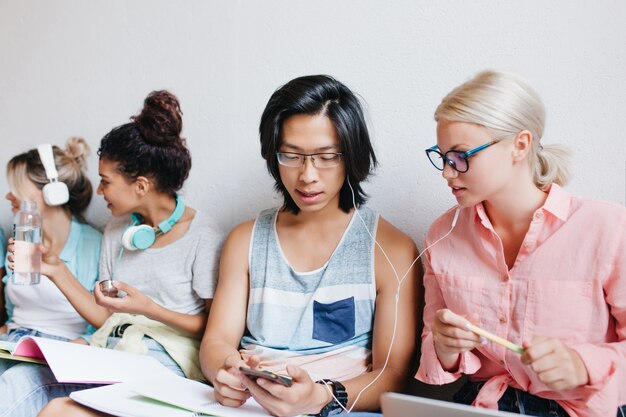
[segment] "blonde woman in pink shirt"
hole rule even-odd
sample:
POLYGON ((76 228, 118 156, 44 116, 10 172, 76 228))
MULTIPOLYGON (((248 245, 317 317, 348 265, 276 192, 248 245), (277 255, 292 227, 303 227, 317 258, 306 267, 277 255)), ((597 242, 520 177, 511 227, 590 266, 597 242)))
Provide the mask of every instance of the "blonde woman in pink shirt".
POLYGON ((437 144, 426 151, 431 162, 442 174, 458 204, 436 220, 427 234, 425 246, 429 246, 451 230, 451 234, 428 250, 425 261, 425 313, 421 363, 416 378, 430 384, 445 384, 467 375, 468 381, 455 396, 456 402, 538 416, 624 416, 624 411, 617 406, 626 403, 626 366, 626 209, 616 204, 577 197, 561 188, 568 180, 567 152, 557 145, 541 145, 545 116, 544 107, 537 93, 516 75, 486 70, 460 86, 446 96, 436 110, 437 144), (470 323, 522 347, 521 354, 494 343, 468 329, 470 323))

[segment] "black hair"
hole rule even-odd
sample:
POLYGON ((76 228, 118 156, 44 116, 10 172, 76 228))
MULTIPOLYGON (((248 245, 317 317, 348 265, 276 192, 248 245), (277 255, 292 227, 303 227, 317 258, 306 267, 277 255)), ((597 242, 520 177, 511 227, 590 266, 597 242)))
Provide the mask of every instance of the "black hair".
POLYGON ((189 174, 191 167, 191 156, 184 139, 179 136, 182 130, 182 112, 177 98, 170 92, 162 90, 151 92, 144 101, 143 109, 139 115, 131 117, 132 122, 116 127, 102 138, 98 152, 100 159, 117 163, 117 170, 124 175, 130 181, 135 181, 140 175, 154 180, 156 190, 173 196, 183 185, 189 174))
MULTIPOLYGON (((267 169, 275 180, 275 189, 284 196, 284 209, 295 214, 299 213, 299 208, 289 194, 280 178, 277 155, 282 142, 282 125, 289 117, 300 114, 326 116, 333 124, 337 134, 347 176, 354 190, 354 200, 358 206, 366 202, 367 196, 359 184, 365 180, 375 167, 377 162, 370 138, 361 104, 355 94, 342 83, 327 75, 314 75, 300 77, 292 80, 274 92, 267 104, 261 117, 259 130, 262 156, 266 161, 267 169)), ((352 194, 347 181, 344 181, 339 198, 339 207, 345 212, 349 212, 353 207, 352 194)))

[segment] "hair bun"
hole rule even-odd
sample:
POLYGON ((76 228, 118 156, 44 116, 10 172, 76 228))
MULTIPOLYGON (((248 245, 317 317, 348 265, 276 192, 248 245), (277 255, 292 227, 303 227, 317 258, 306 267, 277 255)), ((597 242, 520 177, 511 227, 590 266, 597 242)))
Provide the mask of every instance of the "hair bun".
POLYGON ((90 153, 90 147, 84 139, 80 137, 70 137, 67 141, 65 147, 65 152, 66 156, 70 158, 76 162, 82 170, 86 170, 87 160, 90 153))
POLYGON ((177 98, 171 93, 165 90, 151 92, 146 98, 144 102, 144 106, 140 114, 131 118, 135 124, 144 141, 150 144, 158 146, 166 146, 173 141, 176 142, 180 140, 180 134, 182 130, 182 112, 177 98))

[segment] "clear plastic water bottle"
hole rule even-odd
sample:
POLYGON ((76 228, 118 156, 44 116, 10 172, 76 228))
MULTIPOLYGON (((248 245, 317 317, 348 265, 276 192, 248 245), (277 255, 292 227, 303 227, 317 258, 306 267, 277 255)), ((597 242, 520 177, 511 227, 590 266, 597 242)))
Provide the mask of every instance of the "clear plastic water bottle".
POLYGON ((41 227, 42 219, 36 203, 31 201, 21 201, 20 208, 15 217, 14 226, 14 260, 13 283, 20 285, 30 285, 39 284, 41 276, 40 272, 41 268, 41 253, 35 246, 41 242, 42 231, 41 227))

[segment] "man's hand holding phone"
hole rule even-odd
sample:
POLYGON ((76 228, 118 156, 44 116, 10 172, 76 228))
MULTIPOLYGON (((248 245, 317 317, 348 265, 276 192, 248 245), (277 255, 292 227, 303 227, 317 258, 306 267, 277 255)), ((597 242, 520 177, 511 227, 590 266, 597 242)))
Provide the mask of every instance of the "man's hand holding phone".
POLYGON ((315 383, 304 369, 293 365, 287 365, 286 369, 290 382, 282 379, 287 377, 264 371, 259 371, 255 369, 246 370, 239 368, 239 372, 245 377, 244 384, 248 389, 253 398, 271 415, 284 416, 307 414, 317 414, 332 398, 327 387, 322 384, 315 383), (254 373, 254 376, 249 376, 249 373, 254 373))
POLYGON ((250 357, 247 361, 241 358, 238 352, 231 355, 226 358, 222 367, 218 371, 213 381, 214 391, 216 398, 220 404, 231 407, 239 407, 245 403, 250 398, 250 394, 246 387, 242 384, 243 373, 238 369, 241 367, 254 367, 258 365, 259 359, 254 356, 250 357))

